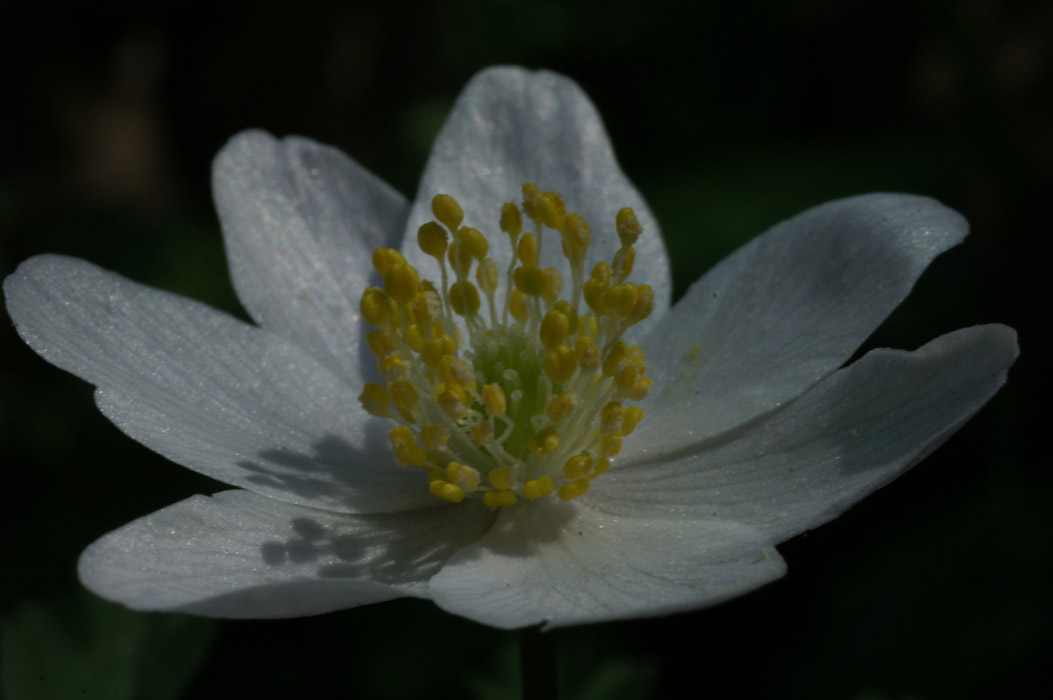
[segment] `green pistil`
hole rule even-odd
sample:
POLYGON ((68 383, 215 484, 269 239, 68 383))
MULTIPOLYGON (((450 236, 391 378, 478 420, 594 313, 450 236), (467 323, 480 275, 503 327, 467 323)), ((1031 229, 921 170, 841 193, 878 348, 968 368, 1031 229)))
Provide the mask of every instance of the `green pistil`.
POLYGON ((527 336, 522 328, 517 325, 508 327, 498 327, 473 337, 471 359, 474 369, 484 377, 482 383, 497 383, 508 398, 507 418, 514 422, 514 428, 502 446, 507 453, 524 462, 529 459, 528 440, 536 430, 532 423, 533 416, 544 414, 546 399, 544 388, 542 363, 537 343, 527 336), (507 376, 507 370, 513 370, 516 374, 515 381, 507 376), (522 395, 517 402, 512 396, 522 395))

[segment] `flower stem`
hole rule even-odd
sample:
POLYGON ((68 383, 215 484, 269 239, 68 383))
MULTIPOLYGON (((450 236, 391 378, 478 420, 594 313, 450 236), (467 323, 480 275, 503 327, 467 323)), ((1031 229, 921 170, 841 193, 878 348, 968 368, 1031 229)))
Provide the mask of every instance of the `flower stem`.
POLYGON ((552 632, 543 633, 539 627, 519 629, 519 641, 522 691, 521 700, 554 700, 558 697, 556 656, 552 632))

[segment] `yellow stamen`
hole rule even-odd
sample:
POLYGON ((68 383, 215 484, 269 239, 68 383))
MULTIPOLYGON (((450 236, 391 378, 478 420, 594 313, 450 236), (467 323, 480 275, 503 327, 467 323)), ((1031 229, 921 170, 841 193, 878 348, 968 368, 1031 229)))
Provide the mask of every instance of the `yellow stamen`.
POLYGON ((564 484, 558 489, 558 495, 561 500, 570 500, 584 495, 590 489, 590 482, 585 479, 577 479, 577 480, 564 484))
POLYGON ((447 231, 435 221, 431 221, 422 225, 418 230, 418 244, 421 250, 427 254, 440 260, 446 251, 447 247, 447 231))
POLYGON ((416 296, 419 284, 419 277, 417 271, 411 265, 395 263, 388 266, 384 275, 384 290, 389 297, 399 302, 409 302, 416 296))
POLYGON ((506 467, 502 467, 494 469, 489 472, 488 477, 490 483, 495 489, 502 490, 509 490, 513 488, 513 482, 510 469, 506 467))
POLYGON ((373 382, 368 382, 364 387, 359 399, 362 404, 364 409, 373 416, 384 417, 390 415, 389 408, 388 409, 390 400, 386 390, 380 385, 373 382))
POLYGON ((499 417, 505 415, 507 407, 507 401, 503 390, 500 385, 493 383, 484 385, 483 390, 483 402, 486 409, 490 415, 499 417))
POLYGON ((436 262, 437 282, 426 280, 398 251, 381 247, 371 258, 383 285, 364 289, 359 307, 364 320, 375 328, 365 335, 384 383, 366 383, 359 398, 365 411, 397 423, 389 434, 396 461, 423 470, 431 494, 452 504, 479 497, 487 508, 497 509, 552 496, 567 501, 587 493, 592 479, 606 471, 644 415, 638 406, 625 404, 648 395, 651 386, 643 351, 620 340, 631 326, 650 316, 656 304, 652 287, 629 281, 642 228, 631 208, 619 211, 614 223, 621 246, 610 260, 595 262, 588 277, 585 272, 592 235, 589 223, 579 213, 569 212, 562 196, 528 183, 522 187, 522 204, 501 204, 498 226, 507 236, 509 265, 502 271, 490 255, 490 240, 466 220, 459 202, 445 193, 432 199, 432 219, 417 228, 417 246, 436 262), (558 235, 564 267, 540 267, 543 238, 558 235), (479 313, 485 294, 489 313, 479 313), (523 231, 524 220, 533 223, 532 231, 523 231))
POLYGON ((405 264, 406 260, 399 251, 388 248, 379 248, 374 253, 372 257, 372 263, 377 272, 382 276, 386 274, 388 267, 393 264, 405 264))
POLYGON ((437 194, 432 201, 432 212, 436 219, 451 230, 456 230, 460 225, 463 220, 463 211, 457 202, 452 196, 445 194, 437 194))
POLYGON ((538 479, 528 481, 524 483, 524 496, 529 500, 536 500, 552 493, 555 488, 554 482, 550 476, 545 476, 538 479))

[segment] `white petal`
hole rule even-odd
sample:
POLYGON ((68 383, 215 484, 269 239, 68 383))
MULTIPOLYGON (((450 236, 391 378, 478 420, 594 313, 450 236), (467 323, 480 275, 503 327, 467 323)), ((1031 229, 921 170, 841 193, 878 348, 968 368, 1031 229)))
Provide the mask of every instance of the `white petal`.
POLYGON ((611 511, 669 517, 731 519, 752 525, 777 542, 828 521, 929 454, 979 410, 1005 382, 1007 371, 1018 353, 1015 332, 1003 325, 966 328, 939 338, 912 352, 878 349, 827 378, 790 405, 734 432, 680 449, 662 447, 674 439, 671 426, 655 423, 632 440, 649 443, 648 451, 636 453, 594 482, 591 494, 611 511))
POLYGON ((419 507, 432 502, 420 475, 395 466, 380 422, 367 416, 357 401, 358 389, 347 384, 295 345, 267 331, 246 324, 196 302, 134 283, 83 261, 55 256, 40 256, 23 263, 4 285, 8 310, 22 338, 45 359, 99 387, 95 397, 102 412, 131 437, 173 461, 230 484, 292 502, 345 511, 384 511, 419 507))
POLYGON ((778 553, 751 528, 738 523, 712 520, 660 519, 647 520, 610 516, 580 504, 540 502, 505 510, 497 524, 483 539, 454 556, 429 585, 429 595, 444 609, 489 625, 513 629, 545 621, 548 627, 665 614, 712 605, 752 589, 781 576, 786 568, 778 553))
POLYGON ((481 534, 494 518, 482 509, 443 507, 393 514, 345 515, 294 506, 243 491, 227 491, 211 497, 196 496, 146 516, 100 538, 83 553, 78 567, 83 584, 103 597, 135 609, 178 611, 231 618, 275 618, 314 614, 407 595, 424 596, 427 581, 453 552, 481 534))
MULTIPOLYGON (((669 264, 660 230, 645 201, 618 166, 608 137, 594 105, 575 82, 557 74, 506 67, 489 69, 476 75, 462 92, 433 146, 410 216, 402 253, 429 278, 435 277, 435 262, 416 248, 417 227, 434 218, 430 204, 434 194, 445 193, 456 197, 465 213, 465 225, 477 228, 490 236, 490 255, 504 272, 511 259, 510 245, 498 226, 502 202, 522 202, 521 187, 526 181, 563 195, 568 211, 579 212, 590 225, 592 242, 586 274, 600 259, 610 261, 619 245, 614 224, 617 211, 623 207, 633 207, 645 231, 637 243, 633 281, 654 287, 656 298, 655 320, 668 307, 671 291, 669 264)), ((542 245, 542 264, 562 271, 569 290, 569 276, 557 233, 546 229, 542 245)), ((651 323, 650 319, 640 324, 641 331, 651 323)))
POLYGON ((826 203, 783 222, 736 251, 697 282, 643 342, 651 378, 656 382, 647 419, 668 424, 670 435, 683 435, 688 442, 720 433, 796 397, 810 385, 842 365, 909 292, 919 275, 936 255, 963 240, 968 224, 959 214, 930 199, 906 195, 869 195, 826 203))
POLYGON ((234 286, 247 311, 258 324, 291 339, 356 384, 361 374, 359 298, 372 273, 371 256, 375 247, 397 247, 409 207, 404 197, 336 149, 294 136, 278 141, 265 132, 245 132, 232 139, 217 155, 213 169, 214 196, 224 235, 234 286))

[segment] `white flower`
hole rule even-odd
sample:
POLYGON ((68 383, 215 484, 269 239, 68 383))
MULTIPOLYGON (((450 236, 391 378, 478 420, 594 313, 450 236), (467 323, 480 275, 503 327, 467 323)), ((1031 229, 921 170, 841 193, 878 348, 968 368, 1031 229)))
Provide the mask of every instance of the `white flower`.
MULTIPOLYGON (((312 614, 404 596, 428 597, 448 611, 497 627, 568 624, 662 614, 711 605, 780 577, 786 568, 774 545, 832 518, 921 459, 957 429, 998 390, 1017 352, 1014 331, 1001 325, 967 328, 938 338, 913 352, 879 349, 841 367, 906 294, 931 258, 962 240, 968 226, 959 214, 923 196, 878 194, 831 202, 783 222, 741 248, 702 278, 671 309, 668 259, 654 217, 618 167, 596 110, 576 85, 559 75, 497 67, 471 81, 439 134, 413 204, 342 154, 308 140, 250 132, 235 137, 215 159, 215 194, 236 291, 257 326, 247 324, 190 300, 137 284, 80 260, 45 255, 27 261, 5 281, 6 304, 22 338, 46 359, 95 385, 98 408, 128 435, 175 462, 237 487, 211 496, 194 496, 108 534, 89 547, 80 560, 80 577, 96 593, 134 608, 233 617, 282 617, 312 614), (583 420, 559 425, 560 445, 529 451, 486 435, 467 441, 471 425, 501 431, 508 386, 483 398, 484 372, 440 384, 405 348, 389 382, 403 378, 412 391, 390 405, 392 384, 380 385, 374 413, 402 414, 402 426, 366 412, 358 399, 377 372, 359 307, 367 285, 386 286, 370 263, 375 248, 397 248, 420 275, 437 281, 439 267, 417 244, 417 229, 431 219, 435 194, 450 194, 464 211, 464 223, 486 231, 501 287, 496 317, 479 326, 507 342, 503 309, 512 247, 497 226, 502 203, 517 199, 525 182, 556 192, 592 226, 587 265, 613 260, 626 245, 614 232, 618 211, 629 206, 640 223, 632 279, 651 288, 653 308, 630 321, 612 320, 603 353, 622 332, 647 355, 618 389, 615 370, 592 382, 540 378, 542 404, 559 385, 583 420), (637 428, 601 428, 601 411, 615 394, 644 409, 637 428), (615 455, 606 474, 563 475, 561 464, 570 454, 615 455), (452 453, 420 444, 428 415, 454 430, 452 453), (467 407, 441 407, 433 393, 467 385, 467 407), (423 467, 395 463, 393 441, 405 463, 429 454, 423 467), (472 470, 444 471, 450 453, 472 470), (619 450, 594 436, 616 436, 619 450)), ((584 248, 563 254, 556 233, 546 228, 539 265, 568 270, 566 297, 582 278, 584 248)), ((523 324, 534 367, 569 336, 561 330, 544 350, 535 334, 550 301, 538 301, 523 324)), ((465 359, 475 338, 446 302, 433 307, 465 359)), ((388 295, 409 299, 422 290, 414 277, 387 282, 388 295)), ((387 339, 409 343, 405 311, 387 339)), ((549 425, 544 406, 530 432, 549 425)), ((579 353, 570 371, 586 375, 579 353)))

